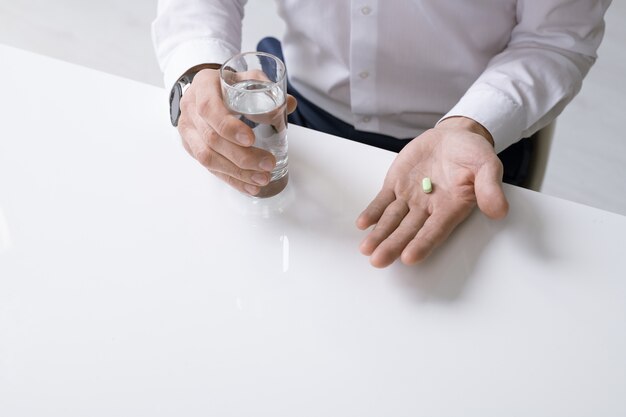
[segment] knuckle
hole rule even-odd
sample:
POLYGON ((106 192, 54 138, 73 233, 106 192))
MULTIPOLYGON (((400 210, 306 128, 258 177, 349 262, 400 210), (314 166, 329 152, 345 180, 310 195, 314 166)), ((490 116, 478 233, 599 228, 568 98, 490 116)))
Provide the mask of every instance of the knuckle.
POLYGON ((241 167, 253 167, 257 165, 257 158, 252 154, 248 153, 244 153, 238 157, 237 160, 237 165, 241 167))
POLYGON ((228 117, 222 117, 217 124, 216 129, 216 131, 223 135, 227 130, 230 124, 230 118, 228 117))
POLYGON ((239 188, 240 184, 234 177, 230 176, 226 176, 226 181, 228 185, 235 188, 239 188))
POLYGON ((427 253, 431 251, 436 245, 436 241, 435 237, 430 234, 425 234, 425 235, 421 237, 418 248, 421 252, 427 253))
POLYGON ((244 179, 247 177, 249 177, 249 175, 246 176, 246 171, 240 167, 236 167, 234 171, 233 175, 235 178, 243 180, 244 179))
POLYGON ((203 148, 195 153, 195 157, 203 166, 208 167, 212 167, 214 164, 214 153, 211 149, 205 148, 203 148))
POLYGON ((369 238, 373 243, 374 241, 379 242, 383 240, 387 233, 385 226, 378 222, 368 236, 368 240, 369 238))
POLYGON ((211 115, 210 114, 213 106, 209 100, 202 100, 197 103, 196 104, 197 112, 202 115, 205 116, 211 115))
POLYGON ((203 135, 204 138, 209 147, 213 148, 217 147, 221 139, 219 135, 211 127, 207 127, 204 132, 203 135))
POLYGON ((243 187, 245 187, 243 182, 231 176, 225 176, 224 181, 230 186, 240 191, 241 192, 247 193, 248 191, 243 187))
POLYGON ((222 140, 222 137, 215 131, 213 130, 209 136, 208 141, 209 139, 209 143, 212 147, 216 147, 222 140))

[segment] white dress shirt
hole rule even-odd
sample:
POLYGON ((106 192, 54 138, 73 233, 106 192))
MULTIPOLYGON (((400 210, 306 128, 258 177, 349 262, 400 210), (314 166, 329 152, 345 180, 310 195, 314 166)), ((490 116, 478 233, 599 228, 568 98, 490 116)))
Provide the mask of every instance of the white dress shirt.
MULTIPOLYGON (((295 88, 313 103, 360 130, 380 133, 399 138, 415 137, 445 117, 466 116, 482 124, 493 136, 498 152, 550 123, 581 88, 582 80, 593 63, 604 32, 603 16, 612 0, 277 0, 278 12, 286 23, 287 30, 282 41, 290 81, 295 88)), ((246 0, 160 0, 157 17, 153 24, 153 40, 168 89, 188 69, 200 63, 222 63, 239 51, 241 43, 241 26, 246 0)))

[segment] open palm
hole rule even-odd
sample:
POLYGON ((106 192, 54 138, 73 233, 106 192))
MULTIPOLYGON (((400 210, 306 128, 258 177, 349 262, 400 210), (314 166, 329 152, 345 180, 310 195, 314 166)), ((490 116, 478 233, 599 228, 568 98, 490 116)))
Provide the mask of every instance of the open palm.
POLYGON ((476 204, 490 218, 503 218, 508 210, 508 204, 501 187, 502 165, 490 143, 482 135, 457 127, 439 127, 425 132, 406 146, 400 153, 388 171, 382 189, 357 220, 357 225, 361 230, 376 225, 362 242, 360 249, 363 254, 369 256, 372 265, 384 268, 399 258, 406 264, 413 264, 424 259, 449 236, 456 226, 470 214, 476 204), (433 183, 433 193, 426 194, 422 189, 422 180, 425 176, 431 178, 433 183))

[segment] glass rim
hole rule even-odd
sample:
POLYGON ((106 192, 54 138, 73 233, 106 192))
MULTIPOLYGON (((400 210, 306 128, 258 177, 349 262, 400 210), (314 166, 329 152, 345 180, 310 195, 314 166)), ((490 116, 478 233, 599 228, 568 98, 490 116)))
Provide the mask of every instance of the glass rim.
POLYGON ((281 84, 284 82, 286 75, 286 67, 283 61, 278 57, 272 54, 264 52, 254 51, 250 51, 248 52, 242 52, 237 54, 233 56, 223 63, 220 69, 220 79, 223 84, 229 88, 238 89, 234 86, 227 82, 224 78, 224 72, 225 68, 229 68, 227 64, 236 59, 242 58, 250 55, 261 56, 269 58, 273 60, 279 64, 282 71, 282 75, 275 81, 271 81, 271 85, 254 91, 262 92, 260 91, 266 91, 270 89, 277 84, 281 84))

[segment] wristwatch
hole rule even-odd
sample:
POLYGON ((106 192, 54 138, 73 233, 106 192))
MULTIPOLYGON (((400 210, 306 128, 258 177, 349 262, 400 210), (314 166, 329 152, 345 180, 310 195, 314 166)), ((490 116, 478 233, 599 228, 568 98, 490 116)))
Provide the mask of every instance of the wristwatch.
POLYGON ((169 104, 170 102, 170 119, 173 126, 177 127, 181 113, 180 108, 180 102, 184 93, 191 84, 196 74, 205 69, 221 69, 221 64, 200 64, 191 68, 178 79, 174 85, 170 93, 169 104))

